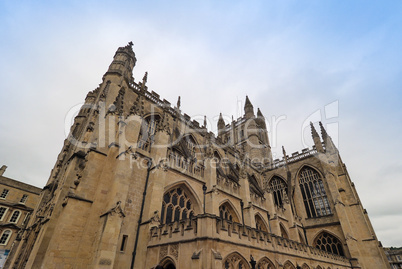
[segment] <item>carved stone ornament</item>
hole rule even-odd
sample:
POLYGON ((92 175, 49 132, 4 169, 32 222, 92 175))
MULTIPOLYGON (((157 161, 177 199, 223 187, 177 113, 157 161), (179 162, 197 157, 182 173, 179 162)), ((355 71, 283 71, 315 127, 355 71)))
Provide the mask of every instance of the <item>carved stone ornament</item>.
POLYGON ((150 219, 150 228, 157 227, 159 227, 160 223, 159 211, 157 209, 155 212, 154 210, 154 214, 150 219))
POLYGON ((172 244, 174 245, 170 245, 170 249, 169 254, 170 254, 177 260, 178 260, 179 250, 179 244, 172 244))
POLYGON ((115 214, 117 214, 121 217, 125 217, 125 214, 122 208, 121 207, 121 201, 118 201, 116 204, 116 206, 112 208, 108 211, 105 213, 101 215, 101 217, 106 215, 109 214, 112 216, 115 214))
POLYGON ((168 246, 166 245, 164 245, 160 247, 160 252, 159 259, 161 260, 168 255, 168 246))

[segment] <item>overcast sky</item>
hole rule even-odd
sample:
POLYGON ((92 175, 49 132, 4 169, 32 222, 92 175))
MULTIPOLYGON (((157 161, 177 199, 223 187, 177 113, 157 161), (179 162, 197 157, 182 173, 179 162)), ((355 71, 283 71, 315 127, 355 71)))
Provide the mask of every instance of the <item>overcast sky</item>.
POLYGON ((5 176, 41 187, 46 183, 64 141, 66 116, 73 107, 83 102, 87 92, 97 88, 117 48, 133 41, 137 60, 134 75, 136 81, 142 79, 144 72, 148 71, 148 87, 175 105, 180 94, 182 111, 196 119, 206 114, 214 132, 217 117, 221 111, 227 119, 241 116, 246 94, 256 108, 260 107, 270 126, 270 137, 275 157, 281 157, 281 146, 285 145, 288 155, 312 145, 308 129, 303 129, 307 122, 321 119, 336 142, 364 206, 368 212, 379 239, 386 246, 402 246, 402 145, 400 137, 402 130, 402 1, 320 1, 198 1, 24 1, 2 0, 0 4, 0 131, 0 165, 8 165, 5 176))

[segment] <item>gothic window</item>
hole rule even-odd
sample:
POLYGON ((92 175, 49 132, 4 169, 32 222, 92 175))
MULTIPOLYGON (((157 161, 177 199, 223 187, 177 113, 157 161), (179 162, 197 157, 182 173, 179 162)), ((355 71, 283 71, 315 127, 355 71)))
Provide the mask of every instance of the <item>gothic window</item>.
POLYGON ((288 261, 284 264, 283 268, 286 269, 296 269, 296 267, 289 261, 288 261))
POLYGON ((343 248, 342 247, 342 243, 334 236, 326 232, 322 232, 317 238, 315 241, 315 247, 324 251, 332 253, 340 256, 344 256, 343 248))
POLYGON ((300 172, 299 179, 300 187, 304 203, 308 218, 317 217, 328 215, 332 214, 331 210, 323 183, 322 179, 319 173, 313 169, 308 167, 304 167, 300 172))
POLYGON ((231 213, 230 213, 228 208, 227 205, 223 205, 221 206, 220 206, 219 210, 220 214, 220 218, 223 219, 231 221, 233 221, 233 217, 231 213))
POLYGON ((285 192, 287 196, 287 186, 285 182, 280 178, 276 176, 272 178, 270 182, 269 187, 274 199, 274 204, 279 207, 281 207, 283 206, 284 198, 284 194, 285 192))
POLYGON ((19 219, 20 215, 21 212, 17 210, 18 211, 14 211, 9 221, 9 222, 13 223, 17 223, 18 219, 19 219))
POLYGON ((259 215, 255 215, 255 219, 256 227, 257 230, 267 232, 267 229, 262 219, 259 215))
POLYGON ((237 253, 232 253, 226 258, 224 263, 223 264, 223 268, 226 269, 248 269, 250 268, 247 261, 241 255, 237 253))
POLYGON ((9 192, 9 190, 7 189, 3 189, 3 191, 0 196, 0 198, 5 199, 7 196, 9 192))
POLYGON ((157 125, 157 118, 153 115, 143 120, 138 141, 138 148, 142 148, 141 149, 149 152, 154 141, 154 137, 157 125))
POLYGON ((162 207, 161 214, 161 222, 167 224, 178 221, 194 217, 193 205, 191 200, 185 192, 182 187, 178 187, 165 193, 163 197, 162 207))
POLYGON ((25 204, 26 200, 27 202, 28 195, 26 195, 24 194, 21 199, 20 202, 21 203, 25 204))
POLYGON ((0 221, 2 221, 8 209, 7 207, 0 207, 0 221))
POLYGON ((5 230, 2 234, 0 238, 0 245, 6 245, 12 233, 11 230, 5 230))
POLYGON ((275 267, 271 261, 266 257, 263 257, 263 258, 259 260, 256 268, 259 269, 275 269, 275 267))

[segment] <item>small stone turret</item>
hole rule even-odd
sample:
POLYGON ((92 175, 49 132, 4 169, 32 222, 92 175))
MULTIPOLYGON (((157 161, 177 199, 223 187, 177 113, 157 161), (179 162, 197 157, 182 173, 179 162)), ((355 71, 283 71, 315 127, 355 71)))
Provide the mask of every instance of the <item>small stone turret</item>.
POLYGON ((246 96, 245 107, 244 105, 245 116, 246 118, 250 118, 255 117, 254 110, 253 111, 253 106, 250 101, 248 97, 249 96, 246 96))
POLYGON ((219 119, 217 124, 218 130, 218 136, 220 136, 223 132, 225 128, 225 124, 224 120, 222 116, 222 113, 220 113, 219 119))
POLYGON ((332 140, 332 139, 327 133, 324 127, 323 126, 322 122, 319 122, 320 127, 321 131, 322 138, 325 146, 326 152, 331 153, 335 153, 337 150, 332 140))
POLYGON ((7 167, 8 166, 4 165, 0 168, 0 175, 1 177, 4 173, 7 167))
POLYGON ((119 47, 114 56, 114 58, 108 69, 108 70, 104 76, 104 77, 109 74, 117 74, 123 77, 126 81, 130 83, 134 81, 134 79, 132 75, 134 66, 135 66, 136 62, 136 58, 132 48, 133 44, 132 42, 129 42, 127 46, 123 47, 119 47))
POLYGON ((312 122, 310 122, 311 130, 312 137, 316 148, 318 152, 323 153, 324 151, 320 138, 312 122))

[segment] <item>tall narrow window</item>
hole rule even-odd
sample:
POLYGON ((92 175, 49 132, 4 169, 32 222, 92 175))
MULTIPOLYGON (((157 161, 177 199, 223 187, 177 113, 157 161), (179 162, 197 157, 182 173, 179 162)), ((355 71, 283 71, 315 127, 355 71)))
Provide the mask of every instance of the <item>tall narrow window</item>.
POLYGON ((169 223, 178 221, 190 218, 194 216, 193 205, 192 201, 181 187, 177 187, 177 188, 165 193, 163 197, 162 207, 161 214, 161 223, 169 223))
POLYGON ((319 173, 313 169, 308 167, 304 167, 300 172, 299 179, 300 187, 304 203, 308 218, 317 217, 328 215, 332 214, 332 213, 327 197, 323 182, 319 173))
POLYGON ((128 236, 129 235, 123 235, 122 241, 121 244, 120 250, 122 253, 125 249, 128 236))
POLYGON ((10 219, 10 222, 13 223, 17 223, 20 215, 20 211, 14 211, 10 219))
POLYGON ((0 238, 0 245, 6 245, 10 237, 12 232, 10 231, 12 230, 5 230, 2 234, 0 238))
POLYGON ((140 135, 138 141, 138 148, 140 148, 144 150, 149 152, 154 141, 154 137, 156 129, 157 123, 157 119, 153 116, 152 116, 145 119, 144 119, 141 126, 140 135))
POLYGON ((21 203, 25 204, 26 200, 27 202, 28 195, 26 195, 24 194, 21 199, 20 202, 21 203))
POLYGON ((0 207, 0 221, 2 221, 8 209, 9 208, 4 207, 0 207))
POLYGON ((9 190, 7 189, 3 189, 3 191, 0 196, 0 198, 5 199, 7 196, 9 192, 9 190))
POLYGON ((280 178, 275 176, 271 179, 269 187, 274 199, 274 204, 279 207, 281 207, 283 206, 284 198, 284 192, 287 193, 287 186, 285 182, 280 178))
POLYGON ((326 251, 340 256, 344 256, 343 248, 342 247, 342 243, 334 236, 326 232, 322 232, 317 238, 315 241, 315 247, 324 251, 326 251))

